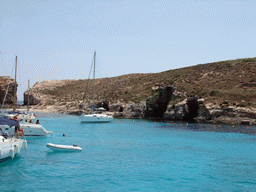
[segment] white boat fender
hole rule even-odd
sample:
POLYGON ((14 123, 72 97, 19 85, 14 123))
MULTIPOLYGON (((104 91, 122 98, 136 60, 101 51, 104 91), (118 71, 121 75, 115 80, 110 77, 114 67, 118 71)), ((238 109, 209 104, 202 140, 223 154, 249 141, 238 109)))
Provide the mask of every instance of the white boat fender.
POLYGON ((2 149, 0 147, 0 157, 4 156, 3 155, 2 149))
POLYGON ((16 145, 15 146, 17 153, 18 155, 20 152, 20 148, 18 144, 16 145))
POLYGON ((24 139, 23 144, 25 149, 27 149, 27 141, 25 140, 24 139))
POLYGON ((10 154, 11 158, 14 158, 14 148, 11 148, 10 150, 10 154))

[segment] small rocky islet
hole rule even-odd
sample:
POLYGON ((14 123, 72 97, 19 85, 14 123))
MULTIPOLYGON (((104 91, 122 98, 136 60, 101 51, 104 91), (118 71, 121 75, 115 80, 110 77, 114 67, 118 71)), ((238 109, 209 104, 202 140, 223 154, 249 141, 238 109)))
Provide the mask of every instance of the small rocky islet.
MULTIPOLYGON (((197 65, 158 73, 138 74, 131 74, 108 78, 100 78, 95 80, 95 107, 102 107, 106 109, 106 112, 111 114, 116 118, 132 118, 162 120, 177 120, 191 122, 209 123, 230 124, 234 125, 237 124, 256 125, 256 99, 255 95, 256 87, 256 58, 247 58, 197 65)), ((27 91, 24 92, 24 105, 29 104, 33 110, 62 113, 67 114, 76 114, 80 111, 79 106, 82 102, 87 80, 50 80, 38 82, 27 91)), ((2 102, 7 89, 8 82, 6 77, 0 77, 0 101, 2 102)), ((11 105, 14 101, 13 97, 15 84, 12 78, 9 88, 5 103, 11 105)), ((85 113, 91 105, 92 86, 90 81, 83 109, 85 113)))

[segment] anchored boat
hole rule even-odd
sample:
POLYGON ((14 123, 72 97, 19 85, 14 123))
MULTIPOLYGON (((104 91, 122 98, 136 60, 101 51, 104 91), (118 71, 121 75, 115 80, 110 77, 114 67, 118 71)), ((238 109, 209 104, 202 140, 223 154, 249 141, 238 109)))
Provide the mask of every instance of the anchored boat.
POLYGON ((18 139, 14 137, 8 138, 3 137, 5 136, 0 136, 0 161, 4 161, 9 159, 13 159, 16 155, 18 155, 23 148, 27 149, 27 141, 23 139, 18 139))
MULTIPOLYGON (((113 117, 109 115, 100 113, 95 113, 98 111, 95 109, 94 102, 94 92, 95 86, 94 88, 95 80, 95 74, 96 56, 96 52, 94 52, 94 57, 93 62, 91 68, 92 66, 94 67, 93 76, 93 86, 92 103, 92 110, 94 110, 92 114, 82 114, 80 117, 81 123, 104 123, 111 122, 113 119, 113 117)), ((81 107, 82 110, 84 103, 86 95, 87 89, 89 82, 89 77, 87 83, 87 84, 85 92, 83 99, 83 103, 81 107)), ((89 75, 90 77, 90 74, 89 75)))
MULTIPOLYGON (((8 132, 4 132, 1 127, 0 132, 0 161, 9 160, 7 159, 12 159, 17 155, 18 155, 23 148, 27 149, 27 141, 23 139, 20 139, 14 136, 8 132)), ((14 126, 18 125, 18 122, 9 119, 4 117, 0 117, 0 121, 2 125, 9 126, 14 126)))
POLYGON ((73 146, 67 145, 60 145, 49 143, 47 143, 46 146, 54 151, 82 151, 82 148, 78 147, 76 147, 78 146, 74 144, 73 146))

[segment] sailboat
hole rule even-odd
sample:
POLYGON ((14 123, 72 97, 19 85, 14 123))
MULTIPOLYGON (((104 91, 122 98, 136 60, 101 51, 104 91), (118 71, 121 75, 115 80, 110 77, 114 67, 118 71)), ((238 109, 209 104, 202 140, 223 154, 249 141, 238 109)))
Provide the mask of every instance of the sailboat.
MULTIPOLYGON (((97 114, 95 109, 94 102, 94 91, 95 85, 94 87, 95 81, 95 74, 96 56, 96 52, 94 52, 93 62, 92 64, 94 68, 93 73, 93 86, 92 103, 92 107, 93 113, 91 114, 82 114, 80 117, 81 123, 104 123, 111 122, 113 119, 113 117, 106 114, 98 113, 97 114)), ((89 77, 88 80, 85 92, 83 99, 83 100, 82 109, 83 107, 85 98, 89 81, 89 77)))

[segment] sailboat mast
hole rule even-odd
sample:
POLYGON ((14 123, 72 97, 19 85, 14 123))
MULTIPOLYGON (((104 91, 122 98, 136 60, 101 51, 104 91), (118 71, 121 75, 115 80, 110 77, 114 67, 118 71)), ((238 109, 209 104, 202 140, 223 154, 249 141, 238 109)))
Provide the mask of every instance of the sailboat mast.
POLYGON ((14 97, 13 95, 14 99, 14 110, 16 110, 17 96, 16 98, 17 86, 17 80, 16 82, 17 76, 17 57, 16 55, 15 64, 15 82, 14 93, 14 97))
POLYGON ((29 113, 29 109, 30 97, 29 88, 30 90, 30 80, 28 80, 28 96, 27 109, 29 113))
POLYGON ((96 52, 94 52, 94 66, 93 79, 93 90, 92 101, 92 105, 93 111, 95 109, 94 102, 94 92, 95 78, 95 72, 96 58, 96 52))

